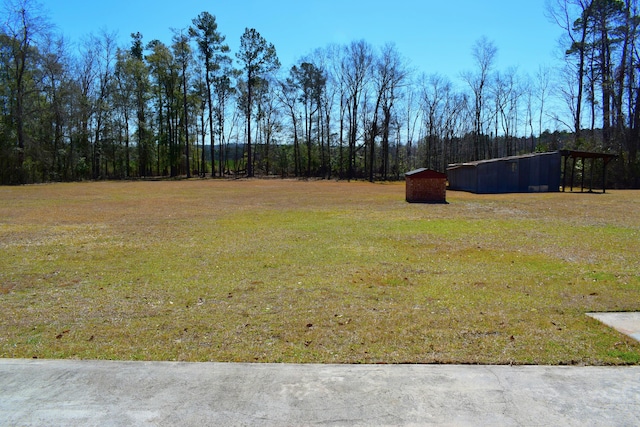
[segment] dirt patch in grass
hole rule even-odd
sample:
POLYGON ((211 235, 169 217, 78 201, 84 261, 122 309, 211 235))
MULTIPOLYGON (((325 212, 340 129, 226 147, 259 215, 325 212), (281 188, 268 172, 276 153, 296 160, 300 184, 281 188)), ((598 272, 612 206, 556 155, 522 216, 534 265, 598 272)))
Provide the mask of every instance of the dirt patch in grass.
POLYGON ((447 205, 408 204, 404 200, 404 185, 315 181, 245 180, 232 181, 194 180, 169 182, 103 182, 0 188, 0 308, 3 312, 0 357, 263 362, 396 363, 637 364, 640 344, 583 315, 589 311, 640 311, 640 191, 613 191, 604 195, 563 194, 479 195, 449 191, 447 205))

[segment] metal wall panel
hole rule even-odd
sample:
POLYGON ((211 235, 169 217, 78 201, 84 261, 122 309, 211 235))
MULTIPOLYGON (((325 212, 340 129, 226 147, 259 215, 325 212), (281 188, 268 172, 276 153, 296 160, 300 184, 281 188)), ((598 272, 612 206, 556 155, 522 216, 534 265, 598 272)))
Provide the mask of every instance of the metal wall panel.
POLYGON ((519 156, 455 165, 448 169, 449 189, 467 191, 481 194, 527 192, 555 192, 559 191, 561 175, 561 152, 552 152, 519 156))

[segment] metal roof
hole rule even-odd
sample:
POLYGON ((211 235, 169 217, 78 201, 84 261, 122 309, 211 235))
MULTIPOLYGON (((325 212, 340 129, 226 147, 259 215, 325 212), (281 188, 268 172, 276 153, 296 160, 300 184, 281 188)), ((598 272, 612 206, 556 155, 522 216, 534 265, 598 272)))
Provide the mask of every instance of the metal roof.
POLYGON ((425 175, 425 177, 434 178, 446 178, 446 174, 431 169, 425 168, 421 168, 408 172, 406 172, 404 176, 409 177, 417 175, 425 175))
POLYGON ((460 167, 464 167, 477 166, 481 164, 491 163, 503 161, 509 161, 530 158, 540 156, 558 154, 557 150, 552 152, 532 153, 515 156, 511 156, 499 158, 495 158, 482 160, 469 162, 449 164, 447 169, 452 169, 460 167))

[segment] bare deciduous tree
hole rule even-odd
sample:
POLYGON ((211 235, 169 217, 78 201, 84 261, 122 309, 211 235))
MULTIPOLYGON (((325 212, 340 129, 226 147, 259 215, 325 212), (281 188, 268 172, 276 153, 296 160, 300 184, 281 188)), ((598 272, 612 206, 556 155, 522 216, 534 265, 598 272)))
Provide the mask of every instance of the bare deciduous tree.
POLYGON ((473 92, 474 98, 474 160, 479 160, 484 153, 481 153, 481 144, 484 134, 486 89, 495 60, 497 52, 497 48, 493 42, 484 37, 476 41, 472 48, 472 55, 477 66, 477 73, 469 72, 463 73, 463 77, 473 92))

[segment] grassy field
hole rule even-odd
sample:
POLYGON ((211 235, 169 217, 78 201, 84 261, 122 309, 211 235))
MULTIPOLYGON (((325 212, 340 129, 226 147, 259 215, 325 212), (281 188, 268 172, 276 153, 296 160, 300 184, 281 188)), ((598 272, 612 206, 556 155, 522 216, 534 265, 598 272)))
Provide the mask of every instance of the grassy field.
POLYGON ((564 194, 476 195, 449 191, 449 205, 408 204, 404 200, 404 184, 246 180, 230 181, 192 180, 161 182, 109 182, 0 187, 0 357, 207 361, 358 363, 640 364, 640 344, 586 316, 585 311, 640 311, 640 191, 612 191, 607 194, 564 194))

